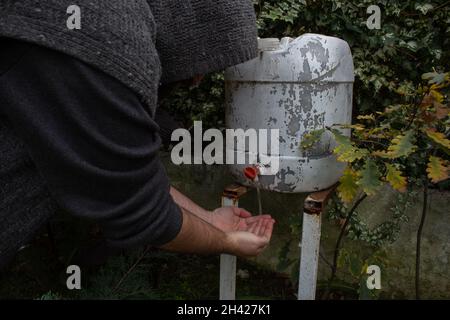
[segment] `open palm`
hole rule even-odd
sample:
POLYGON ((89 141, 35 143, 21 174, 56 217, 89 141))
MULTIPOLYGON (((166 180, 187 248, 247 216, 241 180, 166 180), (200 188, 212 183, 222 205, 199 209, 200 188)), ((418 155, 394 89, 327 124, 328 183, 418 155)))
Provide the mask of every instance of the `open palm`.
POLYGON ((210 223, 219 229, 225 232, 244 231, 251 231, 251 226, 259 221, 268 220, 273 220, 270 215, 252 216, 252 214, 244 209, 235 207, 223 207, 215 210, 211 212, 210 219, 210 223))

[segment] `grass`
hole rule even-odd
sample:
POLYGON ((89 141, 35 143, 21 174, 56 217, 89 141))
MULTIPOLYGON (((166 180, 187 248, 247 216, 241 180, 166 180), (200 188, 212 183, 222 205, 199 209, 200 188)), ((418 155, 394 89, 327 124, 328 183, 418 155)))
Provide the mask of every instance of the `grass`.
MULTIPOLYGON (((52 221, 55 247, 51 242, 47 230, 43 231, 32 244, 20 252, 8 270, 0 274, 0 299, 143 299, 178 300, 219 299, 219 256, 200 256, 169 253, 154 249, 147 250, 139 249, 127 252, 114 252, 113 256, 106 258, 105 251, 92 246, 100 239, 97 227, 73 219, 64 215, 60 215, 52 221), (75 261, 80 260, 80 256, 94 265, 88 266, 80 263, 82 274, 82 290, 68 290, 65 283, 67 278, 66 268, 75 261)), ((249 261, 239 259, 238 264, 237 299, 295 299, 294 288, 288 277, 264 269, 249 261)))

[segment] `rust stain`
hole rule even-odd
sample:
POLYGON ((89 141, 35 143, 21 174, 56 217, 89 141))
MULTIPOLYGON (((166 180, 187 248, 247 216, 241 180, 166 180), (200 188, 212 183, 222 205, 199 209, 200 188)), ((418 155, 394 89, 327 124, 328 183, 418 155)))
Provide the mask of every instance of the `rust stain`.
POLYGON ((239 184, 234 184, 225 188, 223 192, 223 197, 226 198, 230 199, 233 201, 233 205, 236 205, 239 199, 243 196, 248 192, 248 188, 239 184))
POLYGON ((321 191, 310 194, 306 199, 304 205, 304 212, 308 214, 315 215, 320 215, 324 210, 329 199, 337 187, 338 183, 332 187, 326 190, 321 191))

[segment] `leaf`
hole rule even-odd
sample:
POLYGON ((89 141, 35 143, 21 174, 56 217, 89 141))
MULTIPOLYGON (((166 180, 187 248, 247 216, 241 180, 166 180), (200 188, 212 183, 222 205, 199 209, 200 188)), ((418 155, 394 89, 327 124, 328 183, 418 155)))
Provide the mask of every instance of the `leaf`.
POLYGON ((360 120, 375 121, 375 117, 374 114, 371 114, 367 115, 361 115, 357 116, 357 119, 360 120))
POLYGON ((361 178, 357 183, 364 191, 368 195, 374 195, 379 188, 383 184, 380 180, 381 175, 376 164, 372 159, 368 159, 362 171, 360 172, 361 178))
POLYGON ((349 167, 344 171, 344 173, 340 180, 340 183, 337 189, 338 193, 339 196, 344 203, 350 203, 354 199, 357 194, 358 190, 359 189, 357 184, 358 176, 356 172, 349 167))
POLYGON ((430 93, 424 97, 420 106, 422 111, 421 116, 422 120, 423 120, 428 124, 435 122, 438 120, 442 120, 448 117, 450 113, 449 107, 445 105, 438 101, 436 97, 430 93))
POLYGON ((439 157, 431 156, 426 170, 428 174, 429 179, 434 183, 438 183, 442 181, 447 180, 449 177, 449 168, 445 161, 439 157))
POLYGON ((355 130, 358 131, 364 131, 366 129, 364 125, 360 124, 354 124, 356 125, 351 125, 347 127, 353 129, 355 130))
POLYGON ((442 146, 448 150, 450 150, 450 140, 448 140, 444 134, 439 132, 433 131, 429 129, 429 130, 426 131, 427 136, 436 143, 442 146))
POLYGON ((351 274, 354 278, 359 278, 361 274, 361 271, 363 267, 362 265, 363 263, 357 254, 353 253, 349 256, 349 270, 351 274))
POLYGON ((415 151, 417 147, 413 144, 414 138, 414 132, 411 130, 402 135, 399 135, 392 140, 387 152, 376 152, 372 154, 379 156, 384 158, 395 159, 403 157, 406 157, 415 151))
POLYGON ((428 108, 429 107, 433 104, 434 98, 430 93, 425 95, 420 105, 421 108, 424 109, 428 108))
POLYGON ((421 12, 426 15, 428 12, 434 9, 434 6, 431 4, 428 3, 424 4, 417 4, 415 8, 417 10, 421 12))
POLYGON ((434 102, 433 104, 435 108, 435 114, 437 119, 440 120, 444 119, 449 116, 450 112, 449 108, 441 103, 437 102, 434 102))
POLYGON ((418 48, 418 43, 415 41, 410 41, 406 43, 406 47, 412 51, 415 52, 417 52, 418 48))
POLYGON ((338 145, 333 151, 335 155, 336 154, 338 161, 351 163, 355 161, 363 158, 369 155, 369 151, 366 149, 362 149, 354 146, 351 141, 350 138, 343 135, 337 130, 333 130, 334 136, 335 134, 335 139, 338 145))
POLYGON ((444 100, 444 95, 439 92, 440 91, 434 90, 430 90, 430 92, 431 96, 435 99, 434 100, 440 103, 442 103, 444 100))
POLYGON ((424 80, 428 80, 428 83, 431 84, 438 84, 443 83, 446 79, 447 73, 442 73, 442 74, 435 72, 429 72, 431 73, 426 73, 422 75, 422 79, 424 80))
POLYGON ((314 145, 318 143, 321 139, 325 131, 325 129, 319 129, 321 130, 316 130, 309 133, 305 133, 303 137, 300 145, 302 149, 306 149, 305 150, 313 148, 314 145))
POLYGON ((407 180, 403 175, 402 177, 402 173, 395 165, 387 164, 386 163, 387 172, 386 179, 394 189, 401 192, 405 192, 407 189, 407 180))

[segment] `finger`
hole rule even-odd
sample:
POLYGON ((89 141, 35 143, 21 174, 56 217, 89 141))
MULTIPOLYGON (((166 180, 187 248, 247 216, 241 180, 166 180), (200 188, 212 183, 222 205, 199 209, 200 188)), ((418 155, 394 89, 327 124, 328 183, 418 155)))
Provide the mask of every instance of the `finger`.
POLYGON ((263 220, 259 220, 255 225, 253 229, 253 232, 252 233, 257 236, 259 236, 260 232, 263 222, 263 220))
POLYGON ((235 212, 234 210, 235 215, 236 215, 242 218, 248 218, 252 217, 252 214, 248 211, 244 209, 240 208, 235 208, 235 212))
POLYGON ((265 232, 263 236, 269 241, 267 242, 270 242, 273 232, 273 228, 274 224, 275 223, 271 222, 266 226, 265 232))
POLYGON ((247 218, 246 219, 247 223, 250 224, 257 221, 264 219, 272 219, 270 215, 264 215, 260 216, 255 216, 247 218))
POLYGON ((264 215, 262 216, 252 216, 254 217, 244 219, 244 220, 247 225, 247 226, 251 226, 253 224, 258 222, 259 221, 274 221, 270 215, 264 215))
POLYGON ((265 219, 262 224, 262 226, 258 235, 259 236, 265 239, 266 230, 267 228, 269 223, 271 223, 271 221, 267 219, 265 219))
POLYGON ((259 229, 259 233, 258 235, 262 241, 260 245, 262 247, 268 246, 267 245, 268 243, 267 239, 263 236, 265 234, 266 226, 264 223, 261 227, 260 231, 259 229))
POLYGON ((262 221, 258 221, 254 223, 248 228, 248 232, 255 234, 256 230, 260 224, 261 222, 262 221))
POLYGON ((260 237, 261 231, 261 230, 263 227, 265 220, 259 220, 257 224, 255 229, 254 232, 255 235, 260 237))

